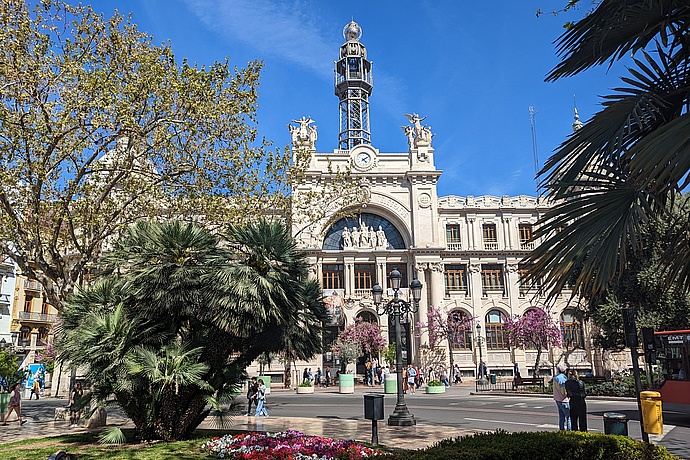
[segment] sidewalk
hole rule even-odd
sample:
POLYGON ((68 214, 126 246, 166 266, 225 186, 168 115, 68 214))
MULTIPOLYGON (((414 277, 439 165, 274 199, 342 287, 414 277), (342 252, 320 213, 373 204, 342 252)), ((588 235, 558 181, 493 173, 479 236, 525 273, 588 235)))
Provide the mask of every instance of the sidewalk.
MULTIPOLYGON (((301 417, 260 417, 237 415, 232 417, 228 430, 247 431, 265 431, 274 432, 288 430, 296 430, 309 435, 322 436, 338 439, 353 440, 370 443, 372 439, 372 422, 364 419, 344 419, 324 417, 311 418, 301 417)), ((388 427, 386 419, 378 421, 378 435, 379 443, 386 446, 413 449, 423 448, 443 439, 475 433, 478 430, 460 429, 430 425, 418 425, 410 427, 388 427)), ((69 428, 67 421, 52 421, 52 410, 40 412, 40 417, 25 415, 26 423, 20 427, 16 420, 0 430, 0 443, 7 443, 29 439, 42 438, 85 432, 85 428, 69 428)), ((134 428, 130 420, 114 411, 109 411, 107 422, 109 426, 119 426, 125 428, 134 428)), ((203 429, 217 429, 216 421, 210 416, 199 426, 203 429)), ((62 405, 65 400, 54 400, 50 397, 49 401, 62 405)), ((316 389, 319 391, 334 391, 332 386, 331 388, 316 389)), ((456 387, 456 391, 466 391, 470 389, 456 387)), ((295 391, 276 388, 273 391, 295 391)), ((374 391, 379 389, 375 387, 369 387, 374 391)), ((365 391, 366 387, 357 387, 365 391)))

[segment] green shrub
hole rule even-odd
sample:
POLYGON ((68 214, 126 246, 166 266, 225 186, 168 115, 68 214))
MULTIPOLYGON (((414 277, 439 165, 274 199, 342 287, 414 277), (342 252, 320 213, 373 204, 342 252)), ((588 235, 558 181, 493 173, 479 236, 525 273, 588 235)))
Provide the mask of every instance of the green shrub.
POLYGON ((428 448, 420 450, 396 452, 391 459, 398 460, 521 460, 552 460, 556 458, 566 458, 572 460, 668 460, 677 459, 667 452, 664 447, 645 443, 622 436, 563 431, 553 432, 526 432, 510 433, 500 430, 494 433, 478 433, 473 435, 443 440, 428 448))
POLYGON ((443 386, 443 383, 437 380, 432 380, 427 383, 427 386, 443 386))
POLYGON ((300 387, 312 387, 312 384, 309 382, 303 382, 298 385, 300 387))

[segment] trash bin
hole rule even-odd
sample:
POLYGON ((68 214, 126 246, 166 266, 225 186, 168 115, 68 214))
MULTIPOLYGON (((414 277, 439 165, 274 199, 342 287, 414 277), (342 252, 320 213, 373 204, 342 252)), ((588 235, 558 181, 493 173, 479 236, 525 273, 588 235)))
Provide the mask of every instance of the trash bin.
POLYGON ((663 434, 663 421, 662 408, 661 393, 654 391, 641 391, 640 396, 642 411, 643 423, 646 434, 663 434))
POLYGON ((8 393, 0 393, 0 413, 3 418, 8 409, 9 404, 10 394, 8 393))
POLYGON ((490 380, 491 384, 496 384, 497 380, 496 381, 496 376, 495 374, 491 374, 490 376, 490 380))
POLYGON ((604 428, 604 434, 611 434, 628 436, 628 429, 627 424, 628 420, 626 415, 618 413, 611 412, 607 412, 603 414, 604 428))

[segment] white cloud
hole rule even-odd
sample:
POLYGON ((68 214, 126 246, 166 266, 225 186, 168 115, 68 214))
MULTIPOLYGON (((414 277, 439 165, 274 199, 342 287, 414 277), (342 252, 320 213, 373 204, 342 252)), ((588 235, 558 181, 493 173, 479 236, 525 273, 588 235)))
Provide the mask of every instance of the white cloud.
POLYGON ((332 31, 327 32, 334 40, 325 40, 323 30, 317 25, 322 22, 313 11, 317 10, 316 6, 303 1, 233 0, 187 0, 188 6, 208 28, 221 36, 234 40, 238 40, 256 49, 265 55, 275 56, 295 63, 327 78, 332 78, 334 56, 339 46, 332 31))

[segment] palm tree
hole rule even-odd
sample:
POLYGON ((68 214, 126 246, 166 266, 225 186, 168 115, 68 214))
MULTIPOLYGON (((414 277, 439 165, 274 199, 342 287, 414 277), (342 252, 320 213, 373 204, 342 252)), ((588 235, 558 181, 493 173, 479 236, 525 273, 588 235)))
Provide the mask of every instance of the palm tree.
MULTIPOLYGON (((690 164, 690 14, 690 6, 686 0, 602 0, 596 9, 564 33, 557 42, 558 50, 563 59, 547 77, 547 82, 570 76, 606 62, 612 63, 631 53, 635 65, 622 80, 625 86, 614 90, 614 94, 605 97, 604 108, 565 141, 547 162, 540 174, 545 191, 556 204, 540 221, 534 238, 546 240, 525 259, 531 266, 528 276, 532 281, 542 280, 544 289, 556 296, 566 284, 573 283, 573 293, 588 298, 599 296, 625 265, 628 250, 638 251, 643 247, 642 228, 647 221, 667 218, 674 201, 688 185, 690 164)), ((668 284, 674 283, 686 290, 690 288, 690 240, 687 219, 683 231, 673 234, 674 247, 665 255, 664 272, 668 284)))
POLYGON ((304 358, 319 351, 318 340, 322 320, 326 319, 320 291, 308 282, 305 255, 298 251, 283 224, 262 222, 230 228, 226 237, 219 237, 195 224, 172 221, 163 223, 138 222, 107 258, 107 277, 92 289, 78 293, 65 309, 62 346, 64 359, 88 369, 86 376, 97 399, 106 400, 111 394, 135 424, 139 436, 145 439, 180 439, 188 437, 214 408, 222 413, 223 404, 231 400, 247 364, 264 352, 277 351, 288 343, 304 358))

